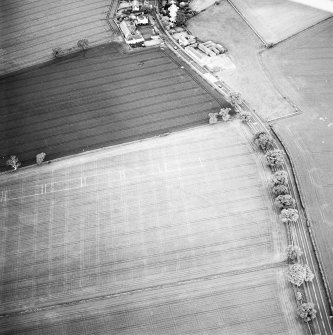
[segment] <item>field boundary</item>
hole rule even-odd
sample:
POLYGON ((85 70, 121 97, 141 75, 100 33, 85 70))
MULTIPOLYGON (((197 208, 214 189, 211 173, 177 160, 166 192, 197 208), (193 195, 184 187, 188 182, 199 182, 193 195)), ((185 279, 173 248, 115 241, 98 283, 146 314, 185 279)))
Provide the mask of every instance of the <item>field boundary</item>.
POLYGON ((315 234, 312 228, 312 222, 308 217, 306 208, 305 204, 304 195, 301 189, 299 181, 297 177, 296 170, 294 163, 287 147, 280 136, 275 130, 273 125, 269 125, 272 132, 284 150, 290 164, 293 177, 296 186, 295 189, 298 193, 302 209, 304 213, 306 224, 307 225, 313 250, 317 261, 320 272, 324 284, 332 315, 333 313, 332 293, 328 283, 324 268, 322 264, 320 252, 317 246, 315 234))
POLYGON ((265 49, 268 49, 287 41, 296 37, 300 34, 315 27, 316 26, 332 18, 333 16, 333 15, 332 15, 317 22, 309 26, 298 31, 293 34, 282 39, 276 42, 272 42, 268 43, 265 40, 253 26, 246 18, 238 8, 233 2, 232 0, 227 0, 227 1, 239 15, 250 28, 256 35, 261 41, 265 47, 265 49))
POLYGON ((232 1, 233 0, 227 0, 227 1, 231 6, 243 20, 250 28, 260 40, 266 48, 268 45, 268 44, 264 39, 259 33, 250 23, 241 12, 237 7, 232 1))
MULTIPOLYGON (((254 119, 253 126, 251 126, 251 120, 249 125, 253 134, 262 130, 266 131, 267 127, 265 126, 266 122, 258 115, 256 113, 244 99, 241 99, 241 102, 234 105, 235 110, 238 112, 245 112, 250 113, 254 119)), ((221 93, 229 102, 232 95, 237 93, 240 97, 240 93, 233 91, 224 81, 220 80, 210 84, 216 85, 215 89, 221 93)), ((326 297, 330 305, 331 312, 333 315, 333 308, 330 295, 330 291, 327 291, 327 281, 320 262, 318 257, 316 257, 320 255, 315 254, 315 259, 320 271, 319 270, 320 277, 324 285, 324 289, 326 297)), ((311 244, 314 254, 316 249, 314 247, 315 243, 311 228, 311 224, 308 219, 305 210, 304 203, 300 201, 303 215, 305 220, 306 231, 307 231, 311 240, 311 244)), ((291 189, 294 194, 300 194, 299 190, 299 186, 296 180, 295 175, 293 169, 292 172, 293 174, 289 180, 293 180, 295 187, 291 184, 291 189)), ((291 160, 284 146, 280 145, 287 156, 289 162, 289 166, 291 166, 291 160)), ((289 242, 293 237, 292 233, 286 226, 289 242)), ((297 109, 296 113, 287 115, 282 118, 294 117, 296 114, 300 114, 297 109)), ((321 291, 319 284, 318 286, 319 293, 321 291)), ((284 169, 287 171, 289 175, 288 168, 284 169)), ((314 293, 316 297, 315 289, 313 288, 314 293)), ((318 297, 314 300, 318 302, 318 297)), ((268 120, 268 126, 271 127, 268 120)), ((278 149, 279 146, 275 144, 278 149)), ((310 252, 310 260, 311 258, 311 254, 310 252)), ((288 165, 285 163, 286 167, 288 165)), ((303 221, 301 218, 299 220, 303 221)), ((319 308, 319 304, 317 303, 317 304, 319 308)), ((300 233, 297 233, 298 236, 300 233)), ((302 199, 298 197, 300 200, 302 199)))
MULTIPOLYGON (((333 15, 330 16, 305 28, 283 39, 275 43, 272 43, 272 47, 276 47, 275 46, 288 41, 297 37, 298 35, 303 33, 316 27, 316 26, 321 24, 333 18, 333 15)), ((265 51, 264 49, 262 52, 265 51)))
MULTIPOLYGON (((308 255, 310 260, 305 262, 312 265, 314 271, 316 267, 313 262, 310 249, 308 247, 309 255, 306 252, 306 247, 302 238, 301 228, 305 226, 311 241, 311 245, 312 249, 315 253, 311 232, 311 227, 309 227, 307 217, 300 197, 295 195, 299 195, 298 185, 295 178, 294 172, 292 169, 292 175, 290 175, 287 162, 289 162, 289 166, 291 166, 288 153, 284 150, 288 160, 283 162, 282 169, 288 173, 289 177, 289 188, 292 196, 299 200, 303 215, 298 218, 298 227, 292 227, 288 224, 286 227, 288 238, 288 244, 294 244, 296 238, 296 244, 301 245, 304 252, 304 258, 307 260, 308 255)), ((311 302, 315 302, 319 311, 323 323, 322 324, 326 332, 324 318, 321 314, 326 315, 325 301, 321 299, 322 305, 319 304, 319 300, 313 282, 312 287, 312 293, 309 285, 296 288, 292 286, 295 295, 297 291, 303 291, 308 298, 309 296, 311 302), (322 311, 322 307, 325 309, 322 311)), ((254 122, 250 119, 248 123, 252 133, 255 134, 266 129, 263 123, 256 121, 257 116, 255 113, 251 113, 254 118, 254 122)), ((329 294, 326 289, 325 281, 326 277, 324 276, 316 254, 315 255, 315 260, 319 269, 319 274, 324 286, 325 294, 331 308, 331 302, 329 294)), ((275 141, 269 150, 274 149, 279 149, 279 145, 282 142, 275 141)), ((307 324, 312 335, 315 333, 313 321, 311 324, 307 324)), ((279 168, 272 168, 272 172, 279 171, 279 168)), ((317 285, 319 293, 322 291, 318 283, 317 285)), ((315 320, 320 328, 318 319, 315 320)), ((298 306, 300 304, 296 301, 298 306)), ((330 325, 328 319, 327 323, 330 325)), ((284 146, 281 147, 285 150, 284 146)))
POLYGON ((111 0, 106 16, 106 21, 109 26, 111 33, 115 34, 116 36, 120 36, 120 33, 118 27, 115 23, 113 19, 114 16, 117 10, 119 4, 119 0, 111 0))
POLYGON ((279 117, 267 120, 268 123, 271 122, 280 120, 298 115, 302 114, 303 112, 301 108, 294 102, 288 97, 283 94, 273 80, 263 61, 262 56, 264 52, 270 50, 268 49, 263 49, 265 50, 260 50, 258 53, 258 60, 265 75, 274 88, 276 92, 280 95, 281 98, 286 100, 289 105, 293 108, 294 108, 295 112, 279 117))

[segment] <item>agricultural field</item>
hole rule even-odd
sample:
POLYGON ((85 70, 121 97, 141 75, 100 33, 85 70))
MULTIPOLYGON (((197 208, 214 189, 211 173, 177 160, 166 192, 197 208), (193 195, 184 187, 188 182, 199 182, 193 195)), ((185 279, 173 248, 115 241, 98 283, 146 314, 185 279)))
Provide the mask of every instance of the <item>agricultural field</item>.
POLYGON ((244 125, 235 121, 214 126, 203 126, 162 137, 108 148, 57 161, 37 168, 31 167, 17 172, 0 176, 1 212, 1 302, 0 333, 5 335, 14 334, 159 334, 302 335, 304 324, 296 319, 293 292, 285 278, 286 263, 285 259, 286 233, 273 208, 267 189, 269 170, 262 164, 261 157, 250 144, 251 136, 244 125))
POLYGON ((263 49, 262 43, 249 27, 233 8, 227 1, 223 1, 217 6, 213 6, 188 21, 187 26, 192 33, 204 41, 211 40, 224 46, 228 49, 228 55, 236 67, 220 72, 216 74, 234 90, 239 92, 250 104, 263 119, 268 120, 291 114, 296 112, 275 88, 266 74, 262 67, 260 58, 258 52, 263 49))
POLYGON ((199 12, 204 10, 209 7, 215 4, 216 0, 192 0, 190 4, 192 10, 199 12))
POLYGON ((76 46, 78 40, 85 38, 88 39, 91 46, 105 43, 113 39, 110 29, 105 19, 110 4, 110 0, 61 0, 57 1, 47 0, 3 0, 0 5, 1 21, 0 62, 0 75, 4 73, 8 72, 50 60, 52 57, 52 49, 58 47, 66 49, 76 46))
POLYGON ((287 0, 232 0, 232 2, 251 25, 267 43, 276 43, 289 37, 331 16, 332 14, 324 11, 287 0))
MULTIPOLYGON (((0 135, 0 152, 4 155, 16 154, 25 165, 34 163, 35 155, 44 151, 52 159, 92 149, 157 135, 207 122, 209 112, 218 112, 221 106, 229 106, 217 93, 199 78, 191 74, 186 66, 182 66, 168 51, 154 48, 128 53, 121 52, 119 44, 114 43, 85 51, 70 57, 62 59, 33 70, 23 71, 0 80, 0 90, 6 97, 0 101, 0 115, 5 121, 5 129, 0 135)), ((3 160, 1 168, 5 169, 3 160)))
POLYGON ((281 91, 299 106, 303 113, 297 117, 278 122, 274 126, 284 141, 291 153, 294 160, 309 215, 313 223, 313 229, 332 291, 333 289, 333 251, 332 247, 333 233, 333 190, 332 186, 333 174, 332 166, 333 162, 333 115, 332 111, 333 101, 332 90, 333 64, 333 19, 330 19, 303 33, 295 38, 285 42, 266 53, 262 54, 264 64, 272 79, 281 91))

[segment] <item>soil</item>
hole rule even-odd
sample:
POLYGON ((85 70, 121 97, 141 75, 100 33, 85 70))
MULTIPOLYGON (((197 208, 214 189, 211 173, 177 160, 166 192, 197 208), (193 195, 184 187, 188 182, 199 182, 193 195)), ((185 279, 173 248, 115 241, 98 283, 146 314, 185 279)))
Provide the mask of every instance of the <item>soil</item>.
MULTIPOLYGON (((223 98, 199 77, 188 72, 188 66, 179 63, 175 56, 169 57, 170 51, 154 48, 139 50, 124 54, 117 43, 81 52, 40 67, 8 76, 0 80, 0 90, 5 97, 0 102, 0 116, 7 122, 2 123, 4 128, 0 136, 1 140, 0 149, 2 156, 16 154, 25 166, 34 162, 36 154, 45 151, 48 160, 105 146, 146 138, 200 124, 207 123, 209 112, 218 112, 221 106, 230 106, 223 98)), ((1 162, 4 169, 5 160, 1 162)))
POLYGON ((162 137, 100 150, 38 167, 31 167, 0 178, 0 194, 5 194, 0 203, 2 216, 1 253, 1 308, 0 329, 3 334, 116 334, 245 334, 284 335, 302 335, 304 326, 284 305, 295 307, 292 288, 280 276, 286 269, 284 252, 287 242, 286 233, 270 200, 267 188, 270 172, 249 142, 252 138, 247 127, 240 122, 234 121, 211 126, 203 126, 162 137))
POLYGON ((0 50, 2 54, 0 58, 0 75, 43 62, 48 61, 52 58, 52 49, 58 47, 65 49, 76 47, 77 43, 80 39, 88 39, 90 47, 106 43, 114 39, 114 37, 105 19, 110 4, 110 0, 86 0, 76 1, 74 0, 62 1, 38 0, 34 1, 22 0, 20 1, 3 1, 1 4, 1 33, 0 50))

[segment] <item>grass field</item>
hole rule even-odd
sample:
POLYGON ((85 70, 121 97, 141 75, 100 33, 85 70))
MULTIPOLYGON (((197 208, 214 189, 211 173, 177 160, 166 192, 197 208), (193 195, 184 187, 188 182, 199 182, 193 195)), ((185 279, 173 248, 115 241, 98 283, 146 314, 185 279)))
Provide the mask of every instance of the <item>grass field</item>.
POLYGON ((214 4, 216 0, 194 0, 190 3, 192 10, 199 12, 213 5, 215 5, 214 4))
POLYGON ((207 122, 208 112, 219 111, 220 104, 224 106, 229 105, 218 94, 199 79, 188 72, 186 66, 180 69, 181 65, 168 56, 169 52, 154 48, 128 54, 120 53, 118 45, 114 44, 88 50, 85 54, 80 54, 31 71, 24 71, 0 80, 0 91, 4 92, 5 98, 0 101, 0 116, 6 120, 4 131, 0 135, 0 153, 5 154, 17 154, 25 164, 33 163, 36 154, 43 151, 50 159, 104 146, 152 136, 207 122))
POLYGON ((265 41, 267 43, 276 43, 289 37, 331 16, 333 14, 287 0, 232 0, 238 9, 247 20, 265 41))
POLYGON ((8 315, 0 319, 0 334, 11 334, 200 334, 295 335, 302 334, 302 324, 295 319, 293 293, 285 278, 284 250, 286 239, 284 227, 278 221, 267 192, 268 169, 263 167, 258 155, 249 143, 249 135, 242 124, 234 122, 211 127, 206 126, 132 144, 123 145, 56 162, 37 168, 28 168, 17 173, 0 177, 1 211, 1 312, 8 315), (29 309, 43 306, 45 310, 37 312, 29 309))
POLYGON ((37 0, 33 1, 27 0, 2 0, 0 6, 1 17, 0 66, 0 74, 15 70, 51 59, 52 53, 52 49, 56 47, 69 48, 76 46, 78 39, 87 38, 91 45, 95 45, 108 42, 113 38, 105 18, 111 0, 61 0, 57 1, 45 0, 37 0))
POLYGON ((279 122, 275 126, 287 145, 294 159, 309 213, 313 223, 313 227, 332 291, 333 289, 333 251, 332 247, 333 233, 333 190, 332 186, 333 142, 332 132, 333 126, 333 115, 332 111, 333 101, 332 91, 333 61, 333 20, 331 19, 289 41, 278 46, 268 53, 263 53, 263 61, 274 82, 283 93, 299 105, 303 112, 300 116, 283 122, 279 122))
POLYGON ((194 35, 205 41, 210 40, 220 43, 227 47, 229 55, 236 68, 224 71, 219 73, 219 77, 232 87, 233 90, 240 92, 242 95, 258 113, 264 119, 270 119, 294 113, 294 109, 278 93, 264 72, 257 52, 262 49, 262 43, 244 21, 231 6, 227 1, 223 1, 217 6, 213 6, 197 16, 189 20, 188 27, 194 35))

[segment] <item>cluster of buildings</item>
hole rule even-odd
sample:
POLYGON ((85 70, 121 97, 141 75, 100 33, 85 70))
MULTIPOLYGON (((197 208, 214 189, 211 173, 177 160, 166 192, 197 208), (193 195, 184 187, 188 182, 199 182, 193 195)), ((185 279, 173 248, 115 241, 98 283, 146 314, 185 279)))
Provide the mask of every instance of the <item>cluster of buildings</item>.
POLYGON ((183 47, 191 53, 193 54, 194 53, 197 57, 201 58, 206 55, 211 57, 226 53, 227 49, 225 48, 220 44, 215 43, 211 41, 204 42, 202 43, 198 43, 196 37, 192 35, 187 34, 183 34, 179 36, 178 41, 179 45, 183 47))
POLYGON ((228 50, 221 45, 210 41, 206 41, 208 42, 200 43, 198 44, 198 48, 202 51, 209 56, 213 56, 225 53, 228 50))
POLYGON ((142 35, 136 28, 136 27, 135 23, 134 23, 129 20, 125 20, 125 19, 120 22, 119 27, 124 37, 126 43, 133 47, 145 46, 144 45, 145 40, 142 35))
POLYGON ((116 22, 121 31, 126 43, 132 47, 142 47, 152 45, 159 44, 160 42, 159 36, 155 34, 153 27, 150 23, 150 19, 148 14, 146 13, 146 9, 151 7, 149 3, 143 2, 140 4, 138 0, 134 0, 128 3, 128 6, 122 7, 119 11, 116 17, 116 22))

